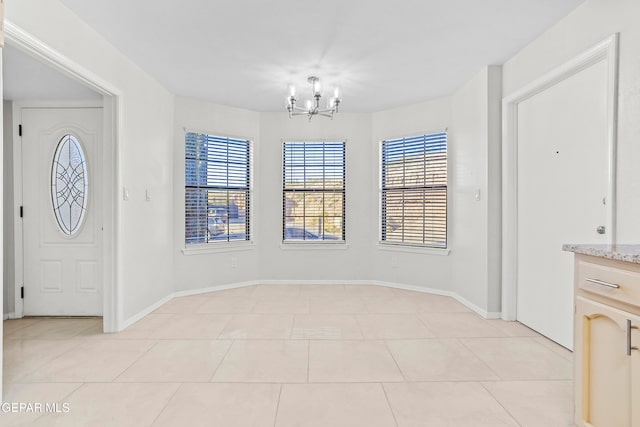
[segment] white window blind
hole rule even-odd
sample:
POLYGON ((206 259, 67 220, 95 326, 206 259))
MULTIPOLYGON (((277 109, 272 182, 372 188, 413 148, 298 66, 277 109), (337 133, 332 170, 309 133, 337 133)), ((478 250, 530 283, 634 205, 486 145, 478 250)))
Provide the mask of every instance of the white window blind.
POLYGON ((284 142, 283 147, 283 240, 323 240, 345 241, 345 142, 284 142))
POLYGON ((251 143, 247 140, 187 132, 185 138, 185 241, 186 245, 241 240, 250 240, 251 158, 251 143))
POLYGON ((381 238, 383 242, 441 248, 447 248, 447 132, 436 133, 382 141, 381 224, 381 238))

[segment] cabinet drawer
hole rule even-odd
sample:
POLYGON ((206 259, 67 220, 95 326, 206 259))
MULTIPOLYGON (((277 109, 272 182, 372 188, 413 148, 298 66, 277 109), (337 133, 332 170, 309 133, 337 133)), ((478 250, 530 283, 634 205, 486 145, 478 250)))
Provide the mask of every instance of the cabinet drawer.
POLYGON ((640 307, 640 272, 627 270, 615 267, 592 263, 584 260, 576 260, 577 264, 577 285, 579 289, 590 293, 599 295, 616 301, 640 307))

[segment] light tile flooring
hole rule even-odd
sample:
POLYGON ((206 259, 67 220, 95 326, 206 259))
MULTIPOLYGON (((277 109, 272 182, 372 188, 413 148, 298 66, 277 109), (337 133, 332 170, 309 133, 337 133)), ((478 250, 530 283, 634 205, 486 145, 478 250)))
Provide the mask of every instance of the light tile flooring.
POLYGON ((174 299, 123 332, 102 335, 100 319, 51 319, 29 318, 4 322, 4 389, 6 402, 69 404, 69 413, 0 413, 0 425, 172 426, 269 427, 310 426, 326 427, 427 426, 465 427, 530 426, 559 427, 572 426, 572 354, 518 323, 482 319, 451 298, 381 287, 379 286, 256 286, 174 299))

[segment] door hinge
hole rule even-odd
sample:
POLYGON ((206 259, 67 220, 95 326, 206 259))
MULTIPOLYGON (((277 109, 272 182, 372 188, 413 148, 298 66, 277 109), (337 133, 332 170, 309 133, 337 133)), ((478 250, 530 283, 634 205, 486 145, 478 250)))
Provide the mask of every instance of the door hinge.
POLYGON ((24 299, 24 286, 22 286, 21 289, 21 299, 24 299))
POLYGON ((19 136, 22 136, 22 124, 19 124, 18 127, 18 132, 19 136))
POLYGON ((24 214, 23 210, 24 212, 23 206, 20 206, 19 210, 19 214, 20 218, 23 218, 23 212, 24 214))

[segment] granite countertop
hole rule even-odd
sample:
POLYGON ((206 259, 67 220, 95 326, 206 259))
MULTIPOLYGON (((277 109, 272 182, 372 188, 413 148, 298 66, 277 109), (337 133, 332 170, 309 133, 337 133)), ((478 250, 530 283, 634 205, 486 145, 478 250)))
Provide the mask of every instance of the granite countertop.
POLYGON ((563 250, 576 253, 626 262, 640 264, 640 244, 620 244, 616 245, 602 244, 563 244, 563 250))

